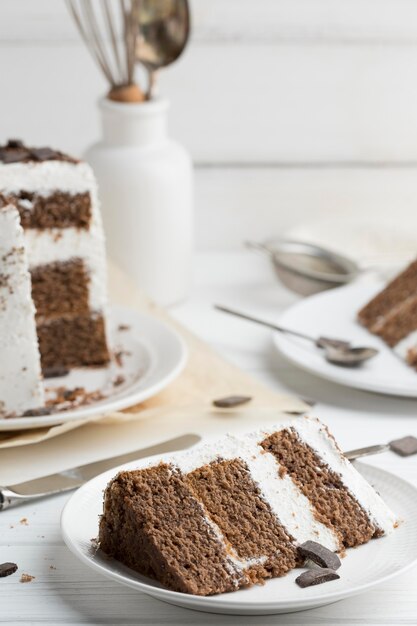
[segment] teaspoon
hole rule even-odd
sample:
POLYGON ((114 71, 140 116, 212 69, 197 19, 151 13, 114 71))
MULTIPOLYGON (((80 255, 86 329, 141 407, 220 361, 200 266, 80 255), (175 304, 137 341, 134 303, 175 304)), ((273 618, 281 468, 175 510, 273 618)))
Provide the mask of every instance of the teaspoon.
POLYGON ((311 342, 317 347, 324 350, 324 355, 326 360, 331 363, 339 366, 352 367, 356 367, 361 365, 378 354, 378 350, 371 347, 355 347, 351 346, 350 342, 332 338, 324 337, 313 338, 298 331, 288 329, 220 305, 213 305, 217 310, 245 319, 270 328, 276 331, 295 336, 311 342))
POLYGON ((190 14, 187 0, 141 0, 137 5, 134 15, 137 27, 136 50, 136 60, 143 64, 148 71, 149 79, 147 98, 151 99, 156 70, 171 64, 182 54, 190 35, 190 14))

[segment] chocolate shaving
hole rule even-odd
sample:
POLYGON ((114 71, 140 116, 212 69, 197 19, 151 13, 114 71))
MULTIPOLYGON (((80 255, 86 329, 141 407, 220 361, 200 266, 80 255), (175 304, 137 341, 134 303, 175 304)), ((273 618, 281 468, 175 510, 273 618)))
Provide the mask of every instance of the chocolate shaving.
POLYGON ((213 405, 219 408, 231 408, 245 404, 251 401, 253 399, 248 396, 242 396, 236 395, 234 396, 230 396, 214 400, 213 405))
POLYGON ((30 154, 35 160, 40 161, 44 161, 48 160, 55 159, 59 156, 57 152, 51 148, 45 147, 35 148, 30 149, 30 154))
POLYGON ((298 551, 301 557, 312 561, 321 567, 333 570, 337 570, 341 566, 341 562, 337 554, 328 549, 324 546, 316 542, 309 540, 298 546, 298 551))
POLYGON ((0 564, 0 578, 2 577, 6 577, 16 572, 18 568, 17 564, 9 562, 5 562, 5 563, 0 564))
POLYGON ((7 143, 7 148, 24 148, 24 145, 22 141, 17 139, 9 139, 7 143))
POLYGON ((310 587, 311 586, 320 584, 341 578, 336 572, 330 569, 312 569, 302 573, 301 575, 296 578, 295 582, 302 588, 310 587))
POLYGON ((34 148, 26 146, 24 144, 21 140, 15 139, 11 139, 4 145, 0 146, 0 161, 6 164, 18 162, 31 162, 29 161, 41 162, 49 160, 53 160, 69 162, 74 164, 79 162, 78 160, 57 150, 47 147, 34 148))
POLYGON ((0 159, 3 163, 7 164, 25 161, 28 159, 30 153, 26 150, 17 148, 18 149, 14 149, 0 150, 0 159))
POLYGON ((408 436, 391 441, 389 445, 391 450, 399 455, 404 457, 412 455, 417 453, 417 438, 413 436, 408 436))
POLYGON ((43 376, 45 379, 52 378, 62 377, 67 375, 71 372, 68 368, 61 366, 57 366, 53 367, 49 367, 44 369, 43 372, 43 376))

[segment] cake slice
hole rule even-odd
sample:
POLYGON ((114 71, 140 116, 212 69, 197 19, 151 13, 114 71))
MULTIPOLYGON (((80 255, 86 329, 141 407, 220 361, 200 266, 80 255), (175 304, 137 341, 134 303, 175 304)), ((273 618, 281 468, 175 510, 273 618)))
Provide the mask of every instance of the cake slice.
POLYGON ((364 307, 358 312, 358 321, 371 332, 381 337, 390 348, 411 366, 417 367, 417 259, 394 279, 364 307))
POLYGON ((89 165, 50 148, 30 148, 15 139, 0 147, 0 193, 17 207, 23 229, 32 286, 32 297, 36 312, 36 325, 43 370, 59 367, 101 366, 109 361, 106 333, 106 274, 104 241, 95 180, 89 165))
POLYGON ((171 590, 200 595, 210 595, 234 590, 285 574, 301 562, 297 546, 311 539, 334 551, 356 546, 391 532, 398 521, 379 496, 343 455, 325 426, 315 419, 303 417, 279 425, 273 428, 241 436, 226 436, 214 443, 203 445, 142 469, 120 472, 107 486, 99 532, 100 550, 136 571, 157 580, 171 590))
POLYGON ((24 234, 17 209, 0 195, 0 416, 11 416, 44 406, 44 393, 42 383, 41 368, 35 320, 35 311, 31 295, 31 283, 25 246, 24 234))

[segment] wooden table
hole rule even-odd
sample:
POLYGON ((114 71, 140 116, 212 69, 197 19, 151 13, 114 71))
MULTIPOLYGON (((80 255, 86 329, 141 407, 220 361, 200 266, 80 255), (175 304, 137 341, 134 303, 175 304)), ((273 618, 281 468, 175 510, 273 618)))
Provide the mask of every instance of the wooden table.
MULTIPOLYGON (((417 568, 370 592, 323 608, 289 615, 260 617, 230 617, 200 613, 174 607, 108 581, 88 569, 69 553, 60 537, 59 516, 67 495, 0 513, 0 561, 13 561, 19 564, 19 572, 36 576, 31 583, 20 584, 18 574, 0 580, 0 624, 44 624, 201 625, 223 624, 245 626, 308 624, 344 625, 351 624, 417 624, 417 568)), ((384 397, 348 389, 322 381, 289 365, 274 352, 268 330, 213 312, 212 302, 227 304, 273 319, 296 299, 277 285, 264 260, 249 253, 216 253, 199 254, 196 259, 195 287, 191 298, 172 312, 178 319, 212 344, 222 355, 275 388, 319 401, 314 412, 327 422, 344 449, 386 441, 407 434, 417 435, 417 401, 384 397)), ((417 485, 417 456, 403 459, 391 453, 369 458, 368 462, 393 472, 417 485)))

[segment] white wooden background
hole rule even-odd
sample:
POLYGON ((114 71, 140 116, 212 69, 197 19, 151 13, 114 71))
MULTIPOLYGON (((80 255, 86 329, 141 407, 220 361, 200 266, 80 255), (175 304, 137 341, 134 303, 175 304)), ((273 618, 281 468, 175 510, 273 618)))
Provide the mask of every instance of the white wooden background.
MULTIPOLYGON (((411 0, 191 0, 194 28, 192 41, 183 58, 161 76, 160 90, 172 100, 170 126, 172 134, 190 148, 196 164, 197 245, 202 249, 238 247, 244 237, 277 234, 297 223, 330 215, 394 215, 396 219, 408 221, 417 230, 417 1, 411 0)), ((55 145, 79 154, 100 133, 95 103, 106 87, 78 36, 62 0, 0 0, 0 140, 17 135, 30 142, 55 145)))

